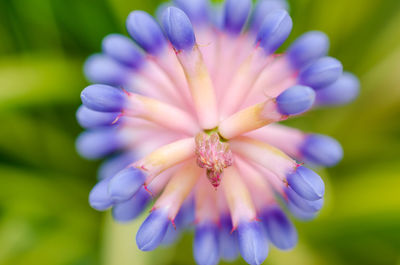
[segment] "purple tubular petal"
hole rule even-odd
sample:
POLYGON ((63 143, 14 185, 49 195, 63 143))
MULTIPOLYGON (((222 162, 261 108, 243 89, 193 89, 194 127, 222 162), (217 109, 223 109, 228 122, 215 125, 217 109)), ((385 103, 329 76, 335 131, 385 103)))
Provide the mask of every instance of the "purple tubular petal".
POLYGON ((222 30, 224 25, 224 19, 223 8, 223 4, 221 3, 211 3, 210 7, 209 8, 210 15, 210 19, 213 25, 218 29, 222 30))
POLYGON ((239 251, 238 248, 237 236, 237 232, 235 231, 231 234, 232 228, 232 224, 230 216, 225 216, 221 218, 220 223, 221 221, 221 226, 219 230, 219 245, 220 255, 223 260, 228 261, 232 261, 236 260, 239 251))
POLYGON ((310 201, 317 200, 321 199, 323 197, 325 190, 325 186, 323 181, 320 176, 313 171, 303 166, 299 166, 295 171, 287 176, 287 180, 290 187, 299 195, 303 198, 310 201))
POLYGON ((343 67, 341 63, 337 59, 330 57, 322 57, 317 60, 302 70, 299 75, 299 83, 304 85, 309 86, 317 90, 327 86, 333 83, 341 76, 343 71, 343 67))
POLYGON ((145 177, 141 171, 133 167, 129 167, 122 170, 116 175, 112 179, 109 184, 109 194, 112 199, 117 202, 121 202, 125 201, 129 199, 137 193, 144 184, 145 180, 145 177))
POLYGON ((285 191, 286 194, 290 203, 294 204, 296 207, 305 212, 311 213, 315 213, 321 210, 323 206, 324 201, 323 198, 316 200, 307 200, 298 195, 294 190, 290 188, 286 188, 285 191))
POLYGON ((115 61, 109 57, 102 54, 96 54, 89 57, 86 61, 84 67, 84 71, 85 75, 90 82, 115 86, 120 86, 124 85, 127 80, 129 76, 129 69, 115 61))
POLYGON ((167 246, 172 244, 176 242, 180 235, 180 231, 178 228, 174 228, 174 227, 171 222, 168 226, 167 231, 161 243, 162 245, 166 245, 167 246))
POLYGON ((297 85, 292 87, 291 87, 286 90, 278 96, 276 100, 278 109, 281 114, 288 115, 294 115, 302 113, 310 109, 315 101, 315 92, 309 87, 297 85))
POLYGON ((146 51, 151 54, 156 54, 162 50, 166 45, 166 41, 162 31, 157 22, 147 13, 143 11, 134 11, 129 14, 126 22, 128 31, 132 38, 146 51))
POLYGON ((350 73, 345 72, 337 81, 326 87, 321 88, 317 91, 316 104, 321 106, 322 105, 337 105, 346 104, 354 100, 358 96, 360 88, 360 82, 357 77, 350 73))
POLYGON ((122 223, 131 221, 138 217, 142 212, 146 209, 147 205, 151 199, 151 195, 142 187, 133 197, 126 201, 119 203, 115 204, 112 209, 112 215, 115 220, 122 223))
POLYGON ((300 69, 308 65, 313 62, 317 59, 326 55, 329 49, 329 40, 327 36, 323 32, 317 31, 311 31, 304 34, 297 39, 289 48, 287 54, 289 61, 294 69, 300 69))
POLYGON ((80 134, 76 141, 76 148, 79 154, 83 157, 90 159, 98 159, 103 157, 115 151, 121 147, 121 143, 119 140, 115 129, 111 128, 104 129, 99 129, 91 131, 87 131, 80 134))
POLYGON ((194 256, 195 260, 198 265, 217 265, 219 262, 219 250, 218 233, 218 229, 216 225, 212 223, 204 223, 197 226, 196 229, 193 248, 194 256))
POLYGON ((293 248, 297 244, 298 238, 297 231, 292 223, 278 205, 273 205, 262 212, 261 216, 263 223, 268 235, 269 240, 278 248, 282 250, 288 250, 293 248))
POLYGON ((241 255, 245 261, 249 264, 253 265, 257 265, 262 264, 267 257, 268 253, 268 243, 263 230, 260 222, 256 221, 252 221, 248 222, 243 222, 239 224, 237 230, 238 236, 239 248, 241 255))
POLYGON ((102 180, 95 185, 91 191, 89 195, 89 203, 91 207, 97 210, 102 211, 106 210, 112 206, 113 202, 111 198, 108 194, 108 184, 110 180, 110 178, 109 178, 102 180))
POLYGON ((312 134, 307 136, 303 144, 300 149, 300 151, 305 160, 313 164, 326 166, 330 167, 335 165, 340 162, 343 157, 343 150, 339 142, 332 138, 327 136, 315 134, 312 134))
POLYGON ((265 18, 270 12, 275 11, 281 9, 288 10, 288 5, 286 1, 282 0, 258 0, 254 8, 253 14, 252 14, 250 22, 251 31, 255 32, 256 33, 258 32, 265 18))
POLYGON ((273 53, 282 45, 289 35, 292 29, 293 24, 292 20, 287 11, 281 9, 270 12, 265 18, 261 26, 257 36, 256 42, 263 48, 267 55, 269 55, 273 53))
POLYGON ((297 219, 303 221, 309 221, 313 219, 317 216, 317 213, 315 212, 307 212, 302 210, 296 206, 296 205, 289 201, 287 205, 287 207, 291 214, 297 219))
POLYGON ((167 36, 174 47, 177 51, 184 50, 188 50, 192 49, 195 44, 195 37, 192 25, 189 19, 185 13, 181 10, 175 7, 168 7, 164 12, 162 18, 162 23, 167 36))
POLYGON ((142 224, 138 231, 136 235, 136 242, 139 249, 143 251, 151 251, 158 247, 162 241, 167 231, 170 220, 169 220, 166 212, 161 209, 157 209, 150 213, 150 214, 142 224))
POLYGON ((209 4, 208 0, 173 0, 174 5, 176 6, 185 12, 193 24, 199 24, 207 22, 209 18, 208 7, 209 9, 209 4))
POLYGON ((165 10, 170 7, 173 6, 171 2, 164 2, 159 5, 158 6, 155 13, 155 16, 158 22, 161 23, 162 21, 162 17, 165 10))
POLYGON ((120 112, 123 110, 126 97, 122 90, 111 86, 105 85, 101 85, 97 84, 95 85, 91 85, 85 88, 81 93, 81 98, 82 102, 86 107, 96 111, 105 112, 120 112))
POLYGON ((78 109, 76 113, 76 117, 79 124, 84 128, 94 128, 98 127, 111 126, 120 114, 120 112, 100 112, 92 110, 83 105, 78 108, 78 109))
POLYGON ((224 17, 223 24, 226 31, 234 35, 236 35, 240 33, 244 27, 250 12, 252 4, 250 0, 226 0, 224 8, 224 17))
POLYGON ((122 35, 118 34, 110 34, 104 38, 102 44, 103 52, 113 59, 122 64, 136 69, 140 67, 144 61, 144 56, 142 52, 137 48, 132 40, 122 35))
POLYGON ((98 171, 98 177, 99 179, 103 179, 114 176, 115 175, 123 169, 127 167, 129 165, 136 161, 136 157, 134 153, 132 152, 129 152, 125 153, 119 154, 111 158, 110 158, 101 164, 98 171))
POLYGON ((194 199, 187 199, 182 205, 175 219, 175 223, 177 227, 177 228, 182 229, 187 228, 187 227, 192 225, 195 221, 194 203, 194 199))

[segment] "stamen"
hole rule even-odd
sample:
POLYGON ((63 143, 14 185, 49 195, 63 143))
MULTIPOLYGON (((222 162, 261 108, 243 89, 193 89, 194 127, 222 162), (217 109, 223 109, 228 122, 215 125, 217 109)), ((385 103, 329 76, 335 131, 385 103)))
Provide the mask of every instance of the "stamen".
POLYGON ((233 156, 228 143, 221 142, 219 135, 215 131, 211 135, 201 132, 195 136, 196 148, 197 163, 200 167, 206 169, 207 177, 213 186, 216 188, 220 185, 222 174, 224 169, 232 165, 233 161, 233 156))

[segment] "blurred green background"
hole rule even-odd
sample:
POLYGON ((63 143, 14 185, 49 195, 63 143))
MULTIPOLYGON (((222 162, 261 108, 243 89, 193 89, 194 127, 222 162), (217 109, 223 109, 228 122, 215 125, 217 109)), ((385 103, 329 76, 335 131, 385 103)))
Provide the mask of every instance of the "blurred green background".
MULTIPOLYGON (((186 235, 173 247, 160 249, 151 253, 142 253, 137 250, 134 238, 140 220, 128 225, 118 225, 111 222, 109 215, 96 212, 89 207, 87 201, 88 193, 95 182, 97 162, 87 162, 80 158, 74 150, 74 139, 81 130, 75 120, 75 110, 80 105, 79 93, 87 84, 82 74, 82 63, 89 54, 100 50, 101 39, 108 33, 117 32, 125 33, 124 19, 131 10, 143 9, 154 13, 158 0, 0 0, 0 265, 64 265, 193 264, 190 235, 186 235)), ((297 223, 300 236, 299 244, 291 253, 272 250, 265 264, 362 264, 371 265, 400 264, 400 36, 400 0, 338 0, 332 1, 310 0, 291 0, 291 13, 295 22, 291 40, 306 30, 323 30, 331 37, 331 54, 342 61, 346 69, 356 73, 362 81, 362 92, 360 98, 349 106, 315 111, 291 123, 303 129, 332 135, 341 141, 345 150, 345 159, 337 167, 325 171, 323 175, 327 185, 326 205, 319 217, 310 223, 297 223)))

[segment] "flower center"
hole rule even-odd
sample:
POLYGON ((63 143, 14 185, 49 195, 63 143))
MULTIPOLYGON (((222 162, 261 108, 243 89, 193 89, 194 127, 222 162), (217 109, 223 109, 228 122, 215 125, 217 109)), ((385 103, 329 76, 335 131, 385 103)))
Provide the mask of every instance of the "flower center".
POLYGON ((209 134, 201 132, 196 135, 195 139, 196 147, 197 164, 202 168, 206 168, 207 177, 213 186, 216 188, 220 185, 222 174, 224 169, 232 165, 233 161, 233 156, 228 143, 226 142, 221 142, 220 137, 217 132, 213 132, 209 134))

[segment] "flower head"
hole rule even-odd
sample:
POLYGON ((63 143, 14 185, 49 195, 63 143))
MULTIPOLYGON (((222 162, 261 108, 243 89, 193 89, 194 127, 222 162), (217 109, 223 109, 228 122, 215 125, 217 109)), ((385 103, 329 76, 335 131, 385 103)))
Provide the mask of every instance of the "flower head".
POLYGON ((172 243, 179 233, 191 226, 195 225, 194 256, 199 265, 217 264, 220 259, 233 260, 240 253, 248 264, 261 264, 268 255, 268 242, 283 250, 294 248, 297 241, 297 233, 285 211, 300 219, 312 219, 322 207, 325 188, 321 177, 302 163, 332 167, 342 159, 342 150, 339 142, 327 136, 306 133, 276 123, 301 114, 317 106, 344 104, 355 98, 359 88, 358 79, 349 73, 343 73, 341 62, 326 55, 330 44, 325 34, 313 30, 301 36, 282 54, 275 53, 289 35, 292 28, 292 20, 287 12, 287 3, 282 0, 259 0, 253 9, 250 0, 226 0, 221 9, 204 0, 176 0, 169 5, 160 7, 157 13, 160 24, 150 15, 142 11, 133 11, 127 18, 127 29, 132 39, 116 34, 108 35, 103 42, 103 53, 90 56, 85 65, 86 77, 95 84, 84 89, 81 95, 83 104, 76 113, 79 123, 88 130, 77 138, 77 148, 82 156, 92 159, 113 155, 99 169, 99 181, 90 193, 89 200, 92 207, 98 210, 111 209, 116 221, 125 222, 134 219, 154 200, 151 212, 137 233, 136 240, 140 250, 149 251, 160 245, 172 243))

